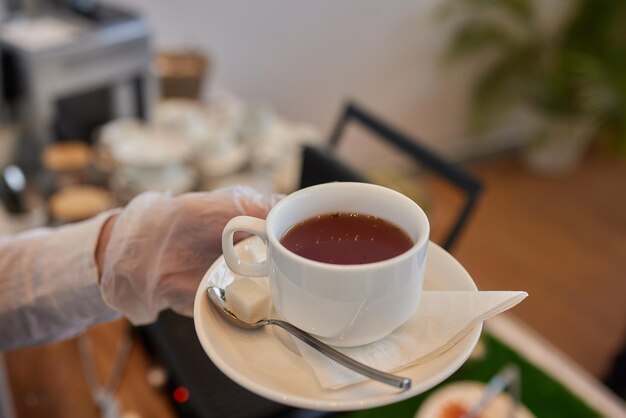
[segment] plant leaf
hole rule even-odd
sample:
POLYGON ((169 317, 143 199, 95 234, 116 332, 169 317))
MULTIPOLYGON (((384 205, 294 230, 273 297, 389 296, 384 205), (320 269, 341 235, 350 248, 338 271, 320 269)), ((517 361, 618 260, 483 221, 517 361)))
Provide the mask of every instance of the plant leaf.
POLYGON ((450 0, 445 2, 437 9, 437 13, 440 18, 447 19, 453 16, 461 16, 471 14, 478 15, 498 11, 515 20, 521 23, 528 23, 534 20, 535 16, 535 10, 533 0, 450 0))
POLYGON ((470 126, 473 130, 481 132, 485 130, 491 121, 496 119, 522 100, 523 95, 518 88, 519 84, 518 79, 521 75, 516 67, 517 61, 509 56, 496 61, 485 70, 477 80, 471 92, 472 107, 470 114, 470 126))
POLYGON ((503 52, 517 47, 518 42, 508 30, 498 22, 489 20, 481 20, 469 19, 461 24, 452 35, 449 48, 447 49, 445 57, 448 62, 453 63, 465 58, 493 51, 503 52))

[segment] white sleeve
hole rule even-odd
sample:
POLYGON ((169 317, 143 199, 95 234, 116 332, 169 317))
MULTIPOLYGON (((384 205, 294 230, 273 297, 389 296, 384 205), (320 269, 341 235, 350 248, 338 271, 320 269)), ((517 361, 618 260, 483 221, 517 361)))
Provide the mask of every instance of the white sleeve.
POLYGON ((109 211, 87 221, 55 228, 39 228, 12 236, 0 236, 0 351, 49 342, 74 336, 94 323, 116 319, 120 315, 104 303, 98 284, 98 273, 95 258, 95 250, 103 223, 116 212, 109 211))

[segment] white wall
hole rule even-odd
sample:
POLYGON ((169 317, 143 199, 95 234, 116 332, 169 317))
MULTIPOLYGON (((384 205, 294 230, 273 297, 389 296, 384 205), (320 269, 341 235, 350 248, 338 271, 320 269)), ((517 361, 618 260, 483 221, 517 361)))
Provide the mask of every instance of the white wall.
POLYGON ((313 123, 325 134, 329 132, 346 98, 354 98, 408 133, 419 137, 435 148, 448 152, 458 151, 463 132, 468 73, 461 70, 444 71, 438 63, 438 55, 443 43, 443 27, 432 18, 436 0, 332 0, 310 1, 264 0, 125 0, 123 4, 144 12, 154 31, 157 48, 178 47, 196 47, 210 51, 216 62, 211 84, 222 86, 245 99, 269 103, 278 111, 290 118, 313 123))

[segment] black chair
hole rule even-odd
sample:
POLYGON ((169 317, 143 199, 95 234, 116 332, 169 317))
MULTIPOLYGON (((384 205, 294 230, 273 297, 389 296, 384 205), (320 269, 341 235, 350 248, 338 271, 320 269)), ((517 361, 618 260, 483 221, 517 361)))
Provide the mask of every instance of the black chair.
POLYGON ((301 173, 299 187, 303 188, 314 185, 336 181, 369 182, 365 176, 355 170, 344 164, 332 154, 330 150, 308 145, 304 145, 302 151, 302 160, 301 173))
POLYGON ((304 187, 316 184, 333 181, 356 181, 369 182, 366 176, 345 164, 339 157, 337 153, 338 145, 350 123, 358 123, 376 135, 377 139, 383 140, 405 155, 409 156, 424 169, 436 174, 450 183, 464 194, 464 203, 447 233, 441 244, 444 249, 450 251, 467 222, 481 192, 482 184, 477 178, 461 168, 448 162, 425 147, 417 140, 411 138, 378 119, 358 105, 351 102, 346 105, 342 114, 336 124, 327 147, 321 148, 308 145, 304 147, 300 186, 304 187))
POLYGON ((604 377, 603 382, 620 397, 626 400, 626 340, 624 340, 623 345, 619 348, 617 353, 614 358, 610 369, 606 376, 604 377))

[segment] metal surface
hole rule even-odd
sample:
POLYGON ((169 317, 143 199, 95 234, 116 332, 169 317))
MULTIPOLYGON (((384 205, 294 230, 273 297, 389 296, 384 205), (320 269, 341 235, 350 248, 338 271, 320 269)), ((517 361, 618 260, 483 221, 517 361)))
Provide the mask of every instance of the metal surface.
POLYGON ((342 365, 360 374, 368 377, 374 380, 405 390, 411 387, 411 380, 407 378, 394 375, 375 369, 354 360, 320 341, 314 337, 291 324, 282 320, 272 319, 264 319, 252 324, 243 321, 226 308, 225 292, 221 288, 210 286, 207 290, 208 297, 211 304, 220 315, 228 322, 238 327, 248 330, 255 330, 267 325, 272 325, 280 327, 316 350, 342 365))
POLYGON ((99 381, 98 376, 91 346, 87 336, 83 334, 78 338, 78 347, 83 371, 93 400, 98 409, 99 413, 102 418, 119 418, 123 416, 116 394, 118 388, 129 358, 133 343, 131 337, 128 333, 124 333, 115 353, 113 367, 106 382, 103 386, 99 381))
MULTIPOLYGON (((119 11, 111 6, 98 5, 99 14, 79 14, 75 10, 60 8, 39 17, 49 16, 79 27, 81 32, 65 42, 38 48, 29 48, 5 38, 0 39, 1 48, 11 57, 12 64, 10 74, 5 74, 12 84, 22 86, 17 93, 18 98, 14 105, 25 136, 35 145, 44 146, 52 140, 52 131, 56 110, 56 103, 60 99, 87 92, 107 86, 115 90, 125 89, 133 92, 125 96, 136 96, 139 117, 149 117, 151 104, 156 100, 156 82, 151 68, 152 58, 150 32, 146 22, 141 17, 130 12, 119 11), (102 18, 111 15, 115 18, 102 18)), ((118 109, 127 108, 133 104, 123 103, 120 107, 116 102, 113 117, 129 116, 120 113, 118 109)), ((123 96, 116 93, 116 98, 123 96)))

